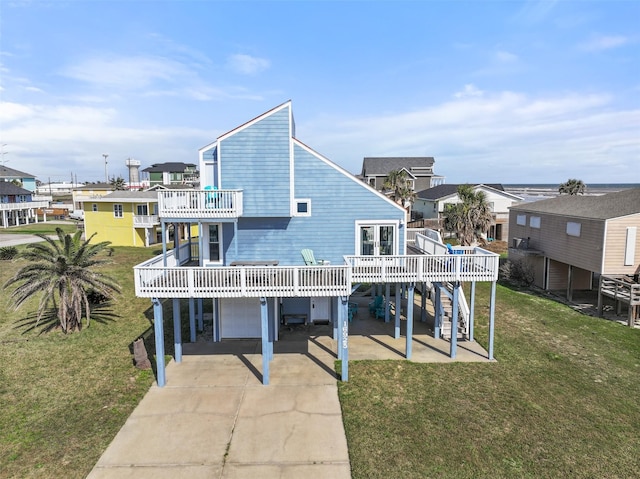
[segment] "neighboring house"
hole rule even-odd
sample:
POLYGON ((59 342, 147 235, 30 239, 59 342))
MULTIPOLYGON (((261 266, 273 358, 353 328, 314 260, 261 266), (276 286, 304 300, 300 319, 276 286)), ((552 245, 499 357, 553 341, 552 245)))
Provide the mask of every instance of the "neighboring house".
POLYGON ((600 277, 628 277, 637 283, 640 266, 640 187, 599 196, 561 196, 541 201, 516 205, 510 209, 509 244, 509 259, 527 261, 533 268, 535 285, 547 290, 565 290, 570 300, 574 290, 588 290, 595 287, 595 280, 600 277))
POLYGON ((436 186, 444 183, 445 177, 433 174, 433 166, 435 162, 434 157, 364 157, 360 178, 370 186, 379 191, 383 191, 383 186, 390 172, 400 170, 406 171, 408 182, 414 191, 418 191, 436 186))
MULTIPOLYGON (((494 222, 486 233, 487 238, 506 241, 508 237, 509 219, 509 208, 523 200, 521 197, 506 192, 501 184, 476 184, 472 186, 475 191, 481 191, 485 194, 487 202, 492 212, 494 222)), ((414 214, 418 213, 425 219, 434 219, 443 220, 447 206, 461 202, 457 191, 459 185, 451 184, 443 184, 425 190, 419 191, 413 205, 414 214)))
MULTIPOLYGON (((188 299, 190 340, 195 342, 196 309, 201 323, 204 300, 213 309, 213 341, 244 338, 262 338, 263 382, 269 383, 269 366, 281 322, 288 318, 302 318, 305 323, 331 322, 342 364, 342 379, 348 378, 348 301, 356 283, 386 284, 388 296, 392 284, 399 299, 402 285, 412 305, 415 284, 450 279, 456 283, 452 288, 455 298, 461 281, 492 281, 494 289, 497 276, 497 255, 476 250, 455 258, 408 254, 405 210, 296 138, 291 102, 287 102, 224 134, 200 151, 201 190, 158 190, 158 211, 162 230, 178 223, 195 225, 200 232, 196 243, 175 244, 174 249, 134 267, 136 296, 152 298, 159 386, 164 385, 164 329, 162 298, 173 300, 176 363, 181 361, 181 332, 180 298, 188 299), (313 264, 307 251, 303 259, 302 250, 312 250, 319 264, 313 264)), ((413 308, 408 308, 406 326, 407 358, 411 357, 413 308)), ((451 356, 455 357, 456 338, 451 340, 451 356)), ((401 321, 397 315, 397 334, 399 338, 401 321)), ((493 331, 493 305, 490 331, 493 331)))
POLYGON ((199 183, 199 174, 197 169, 197 165, 190 163, 172 162, 154 164, 141 171, 149 175, 149 182, 150 186, 161 185, 193 185, 199 183))
POLYGON ((81 185, 78 187, 74 188, 72 192, 73 204, 73 210, 85 210, 85 203, 91 203, 91 201, 102 197, 114 191, 113 185, 106 183, 95 183, 91 184, 81 185))
POLYGON ((124 191, 114 191, 104 195, 98 195, 92 199, 84 201, 84 224, 85 234, 87 238, 96 233, 96 241, 110 241, 115 246, 127 246, 146 247, 161 241, 158 213, 158 196, 156 192, 124 191))
POLYGON ((75 188, 79 186, 79 183, 65 182, 60 182, 56 183, 43 183, 38 186, 36 190, 38 194, 49 195, 53 196, 60 195, 66 195, 71 193, 75 188))
MULTIPOLYGON (((48 207, 51 198, 40 198, 35 196, 33 192, 7 181, 0 181, 0 227, 6 228, 12 226, 17 226, 23 224, 38 223, 38 209, 43 209, 48 207)), ((46 221, 46 211, 44 214, 44 221, 46 221)))
POLYGON ((21 171, 10 168, 5 165, 0 165, 0 182, 11 182, 15 181, 19 182, 21 187, 31 192, 36 192, 36 180, 35 176, 29 174, 21 171))

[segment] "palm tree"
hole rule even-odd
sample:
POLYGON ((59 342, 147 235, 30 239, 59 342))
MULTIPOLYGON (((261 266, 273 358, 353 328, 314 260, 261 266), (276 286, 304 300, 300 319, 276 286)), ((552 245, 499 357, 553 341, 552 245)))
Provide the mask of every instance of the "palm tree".
POLYGON ((57 309, 57 318, 61 328, 65 333, 80 330, 82 326, 82 316, 86 317, 87 326, 90 320, 90 304, 89 295, 98 293, 108 299, 121 290, 115 280, 100 272, 94 271, 95 266, 108 263, 107 259, 102 259, 97 256, 107 251, 110 241, 89 244, 94 235, 83 242, 80 237, 82 232, 78 231, 73 235, 65 234, 61 228, 56 228, 58 240, 54 240, 43 234, 37 234, 46 242, 29 244, 19 257, 30 261, 5 283, 4 288, 17 284, 11 296, 14 301, 14 309, 18 308, 30 298, 40 294, 36 323, 49 311, 57 309))
POLYGON ((560 194, 577 195, 579 194, 582 195, 584 194, 586 187, 582 180, 576 179, 570 179, 566 181, 568 182, 563 183, 559 186, 558 190, 560 194))
POLYGON ((408 179, 406 170, 396 170, 390 171, 383 185, 383 190, 391 191, 390 197, 397 203, 406 208, 410 206, 415 199, 416 195, 408 179))
POLYGON ((115 177, 111 179, 110 184, 115 190, 125 190, 126 188, 126 184, 124 178, 120 177, 115 178, 115 177))
POLYGON ((459 240, 461 245, 471 245, 475 240, 480 238, 482 234, 493 223, 493 218, 490 207, 486 200, 486 196, 484 192, 480 191, 475 191, 471 185, 458 185, 457 192, 460 202, 449 206, 444 213, 444 226, 446 230, 455 232, 459 240))

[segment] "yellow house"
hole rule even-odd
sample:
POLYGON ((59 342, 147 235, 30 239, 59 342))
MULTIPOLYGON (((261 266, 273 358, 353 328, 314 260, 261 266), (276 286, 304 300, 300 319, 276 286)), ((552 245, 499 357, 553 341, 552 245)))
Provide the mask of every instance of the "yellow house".
POLYGON ((158 195, 156 191, 116 191, 101 197, 96 197, 84 202, 84 222, 85 234, 87 238, 97 232, 95 239, 99 241, 110 241, 115 246, 127 246, 146 247, 162 241, 161 236, 160 220, 157 213, 158 207, 158 195))

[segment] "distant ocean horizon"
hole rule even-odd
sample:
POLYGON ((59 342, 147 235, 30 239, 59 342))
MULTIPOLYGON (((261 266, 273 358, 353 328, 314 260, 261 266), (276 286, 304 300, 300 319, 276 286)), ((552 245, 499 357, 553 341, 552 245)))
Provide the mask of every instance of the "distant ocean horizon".
MULTIPOLYGON (((558 189, 561 184, 541 183, 532 183, 528 184, 524 183, 512 184, 503 183, 504 190, 523 198, 525 202, 536 201, 543 199, 551 198, 559 195, 558 189)), ((602 195, 627 189, 640 187, 640 183, 595 183, 591 184, 585 183, 585 195, 602 195)))

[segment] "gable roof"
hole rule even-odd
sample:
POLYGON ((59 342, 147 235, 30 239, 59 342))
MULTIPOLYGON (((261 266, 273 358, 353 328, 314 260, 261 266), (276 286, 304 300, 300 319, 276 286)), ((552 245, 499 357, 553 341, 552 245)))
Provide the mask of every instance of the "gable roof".
MULTIPOLYGON (((435 161, 433 157, 364 157, 361 176, 385 176, 391 171, 398 170, 404 168, 416 176, 421 176, 419 168, 432 168, 435 161), (418 168, 415 170, 411 169, 418 168)), ((431 169, 427 175, 433 176, 431 169)))
POLYGON ((144 172, 184 172, 187 167, 191 167, 195 168, 198 166, 192 163, 174 162, 169 162, 163 163, 154 164, 142 170, 144 172))
POLYGON ((0 195, 32 195, 32 192, 7 181, 0 181, 0 195))
POLYGON ((118 190, 98 198, 93 199, 87 202, 113 202, 115 201, 132 202, 139 200, 147 201, 152 200, 158 200, 158 195, 156 191, 136 191, 118 190))
MULTIPOLYGON (((444 184, 423 190, 417 193, 417 197, 422 199, 435 201, 447 197, 452 196, 457 194, 458 184, 444 184)), ((481 187, 483 186, 509 195, 518 198, 517 196, 506 193, 502 184, 470 184, 474 187, 481 187)))
POLYGON ((0 177, 19 178, 35 178, 35 176, 21 171, 10 168, 4 165, 0 165, 0 177))
POLYGON ((640 213, 640 188, 633 188, 598 196, 564 195, 544 200, 515 206, 509 209, 516 211, 523 211, 558 215, 581 218, 598 219, 603 220, 640 213))

